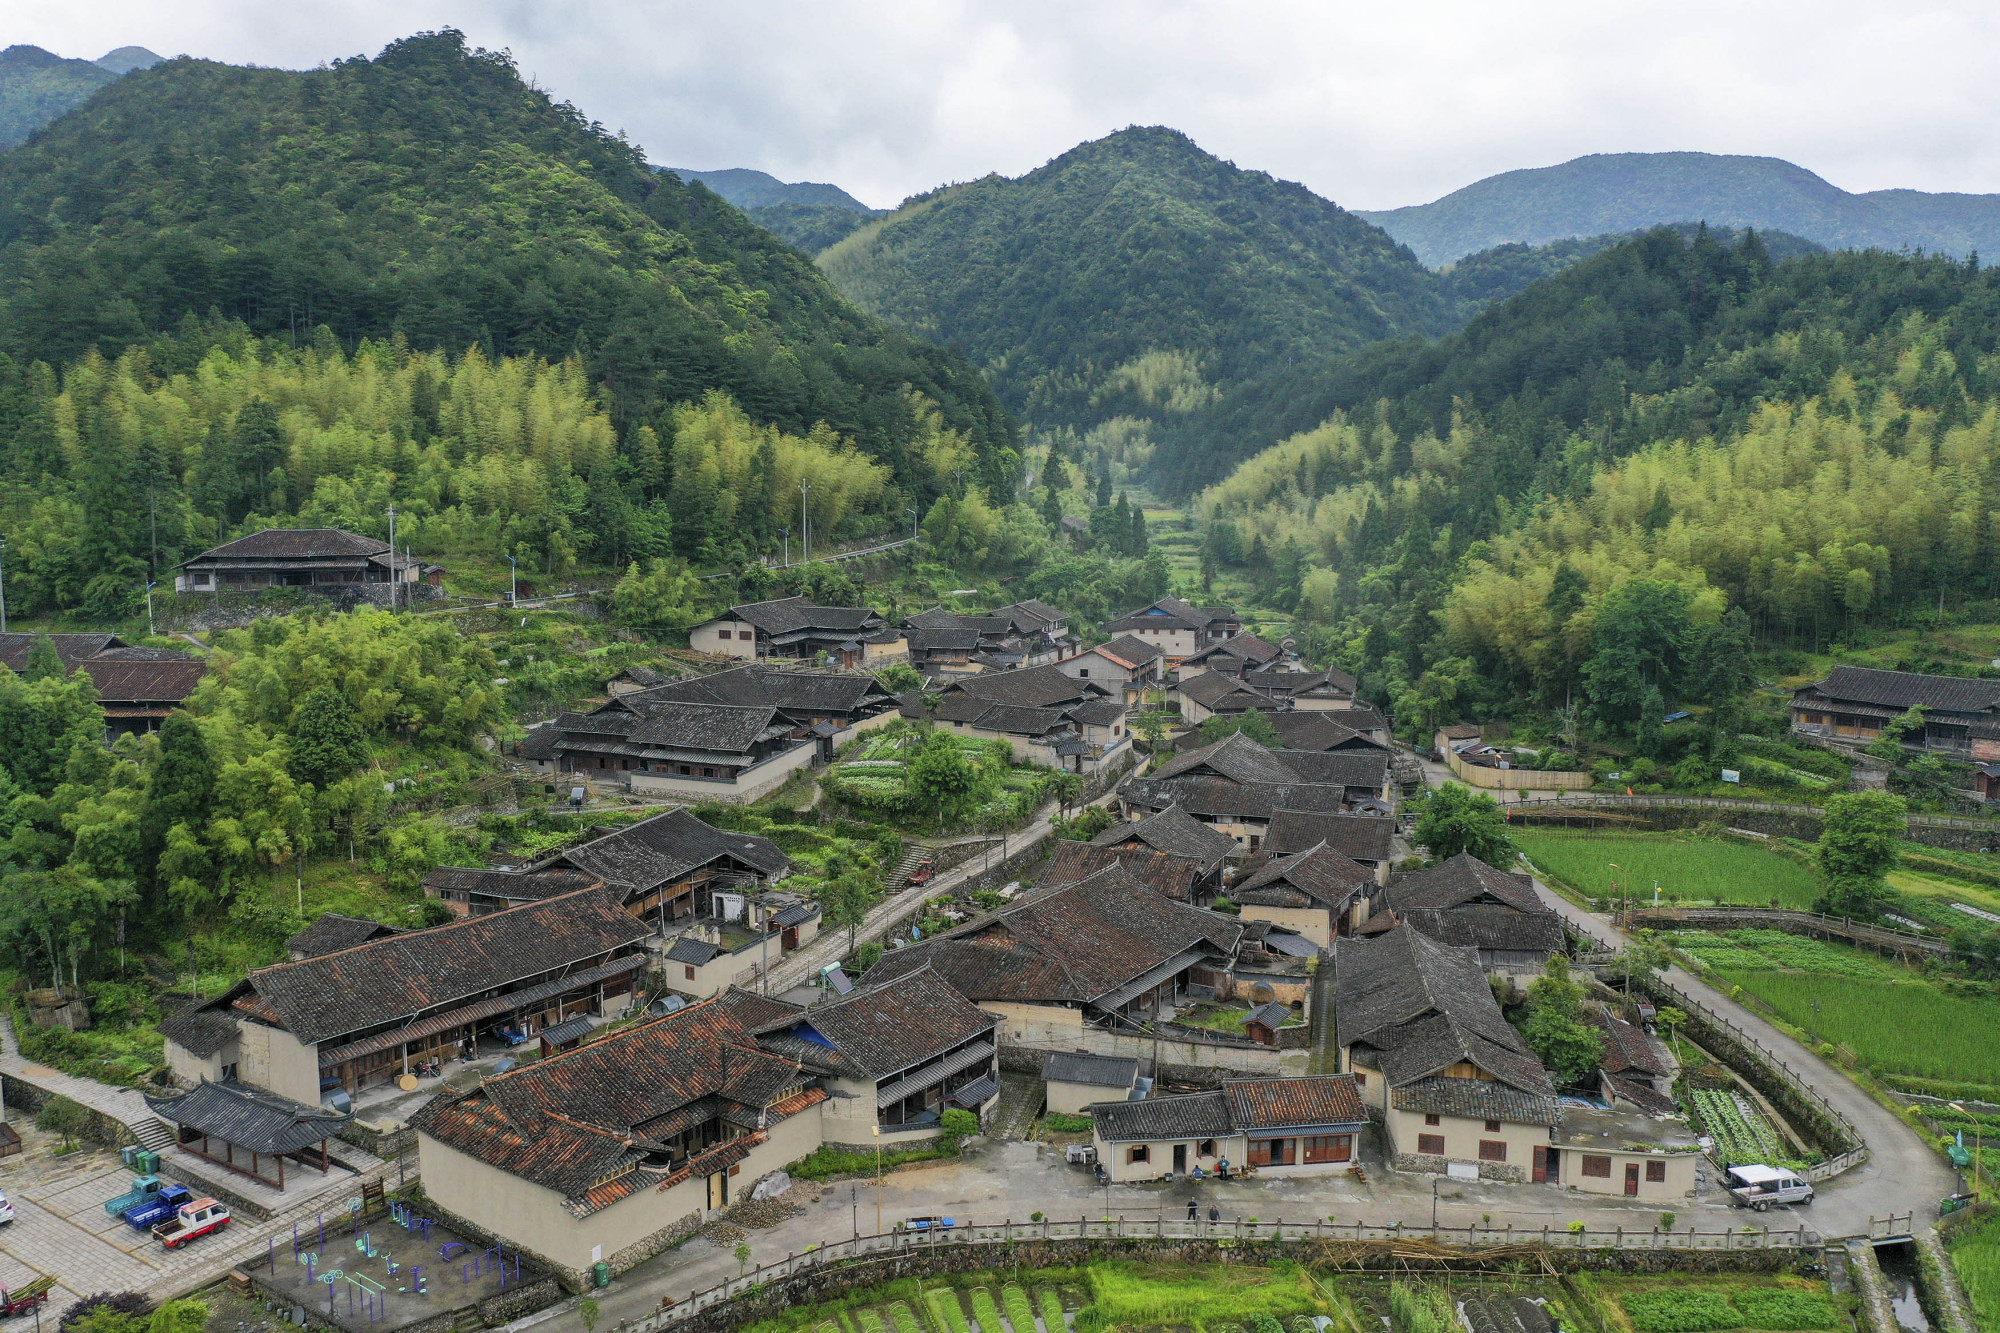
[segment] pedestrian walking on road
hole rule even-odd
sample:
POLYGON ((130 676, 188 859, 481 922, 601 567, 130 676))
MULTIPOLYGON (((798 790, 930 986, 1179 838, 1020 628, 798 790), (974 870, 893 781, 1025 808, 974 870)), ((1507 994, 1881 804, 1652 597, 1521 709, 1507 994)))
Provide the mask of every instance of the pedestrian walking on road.
POLYGON ((1198 1220, 1198 1204, 1196 1199, 1190 1198, 1187 1205, 1188 1211, 1187 1215, 1189 1220, 1198 1220))
POLYGON ((1208 1220, 1212 1223, 1218 1222, 1220 1217, 1219 1210, 1215 1205, 1211 1205, 1208 1210, 1208 1220))

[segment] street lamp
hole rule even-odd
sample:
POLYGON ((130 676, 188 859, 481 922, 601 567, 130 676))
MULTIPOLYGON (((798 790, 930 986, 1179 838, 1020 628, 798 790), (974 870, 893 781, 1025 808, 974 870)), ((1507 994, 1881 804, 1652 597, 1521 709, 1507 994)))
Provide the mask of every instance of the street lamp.
POLYGON ((881 1170, 882 1166, 881 1127, 879 1122, 871 1127, 876 1144, 877 1156, 875 1179, 875 1197, 877 1220, 877 1235, 882 1234, 881 1197, 881 1170))
POLYGON ((800 483, 802 497, 801 502, 801 519, 802 563, 810 563, 809 546, 809 519, 807 511, 807 503, 809 488, 809 480, 802 479, 800 483))
POLYGON ((511 608, 518 605, 517 586, 517 559, 510 554, 503 553, 503 558, 507 560, 510 566, 510 589, 509 602, 511 608))
POLYGON ((158 586, 156 581, 149 581, 144 586, 144 593, 146 598, 148 621, 148 632, 150 636, 155 633, 154 623, 153 590, 158 586))
POLYGON ((1439 1178, 1433 1174, 1432 1183, 1433 1203, 1431 1217, 1431 1227, 1435 1233, 1438 1226, 1438 1194, 1439 1178))
POLYGON ((911 542, 913 549, 917 541, 918 531, 919 511, 915 506, 906 507, 905 512, 912 517, 912 535, 911 542))

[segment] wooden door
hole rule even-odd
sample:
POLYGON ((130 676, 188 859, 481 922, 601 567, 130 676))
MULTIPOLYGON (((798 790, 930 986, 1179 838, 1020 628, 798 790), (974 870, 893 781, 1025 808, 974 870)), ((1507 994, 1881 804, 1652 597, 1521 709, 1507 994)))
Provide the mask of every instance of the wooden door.
POLYGON ((1187 1170, 1187 1144, 1175 1144, 1173 1151, 1173 1170, 1176 1175, 1185 1174, 1187 1170))
POLYGON ((1636 1196, 1639 1192, 1639 1164, 1631 1163, 1625 1166, 1624 1187, 1624 1193, 1628 1196, 1636 1196))
POLYGON ((1543 1145, 1536 1145, 1533 1150, 1532 1179, 1534 1183, 1546 1183, 1558 1179, 1558 1161, 1557 1150, 1543 1145))
POLYGON ((708 1179, 708 1207, 712 1210, 724 1208, 728 1205, 728 1194, 727 1171, 712 1174, 708 1179))

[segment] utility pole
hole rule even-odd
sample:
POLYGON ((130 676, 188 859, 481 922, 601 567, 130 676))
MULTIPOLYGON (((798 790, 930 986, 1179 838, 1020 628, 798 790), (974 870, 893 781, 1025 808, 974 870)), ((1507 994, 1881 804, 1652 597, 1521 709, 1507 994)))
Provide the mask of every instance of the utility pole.
POLYGON ((517 561, 511 554, 503 554, 503 558, 507 560, 510 566, 510 590, 509 601, 510 607, 517 606, 518 601, 517 592, 517 561))
POLYGON ((388 509, 390 558, 389 565, 390 588, 391 592, 390 609, 394 611, 397 601, 395 558, 395 521, 396 513, 392 504, 388 509))
POLYGON ((807 497, 809 489, 809 480, 802 479, 800 484, 802 493, 801 512, 802 563, 810 563, 810 553, 809 519, 807 511, 807 497))
POLYGON ((6 633, 6 608, 4 592, 4 553, 6 546, 4 539, 0 539, 0 633, 6 633))
POLYGON ((148 619, 148 629, 149 635, 155 634, 153 591, 157 586, 157 582, 148 582, 145 586, 145 591, 148 619))
POLYGON ((781 529, 784 545, 783 568, 789 568, 790 564, 789 549, 789 545, 790 531, 788 527, 781 529))
POLYGON ((918 536, 918 511, 916 507, 906 507, 906 511, 912 518, 912 533, 911 544, 914 549, 918 536))

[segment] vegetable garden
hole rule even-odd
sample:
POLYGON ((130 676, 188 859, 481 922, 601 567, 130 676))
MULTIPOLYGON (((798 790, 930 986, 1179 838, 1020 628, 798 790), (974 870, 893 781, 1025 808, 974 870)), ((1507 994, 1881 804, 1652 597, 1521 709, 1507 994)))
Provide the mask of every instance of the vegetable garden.
POLYGON ((1588 897, 1611 898, 1623 893, 1649 902, 1657 881, 1664 901, 1734 903, 1809 909, 1821 891, 1810 869, 1775 853, 1729 840, 1651 833, 1585 833, 1548 829, 1523 828, 1509 831, 1512 838, 1533 864, 1588 897))
POLYGON ((1689 1100, 1704 1132, 1716 1141, 1718 1153, 1727 1166, 1755 1163, 1776 1164, 1787 1157, 1780 1134, 1759 1111, 1735 1090, 1692 1089, 1689 1100))
POLYGON ((1016 762, 1006 741, 959 736, 941 731, 926 732, 907 724, 894 724, 859 740, 820 779, 824 792, 859 812, 927 832, 937 831, 938 818, 910 783, 912 765, 920 748, 931 738, 955 747, 972 772, 972 786, 959 824, 969 827, 995 829, 1026 823, 1064 775, 1052 769, 1016 762))

